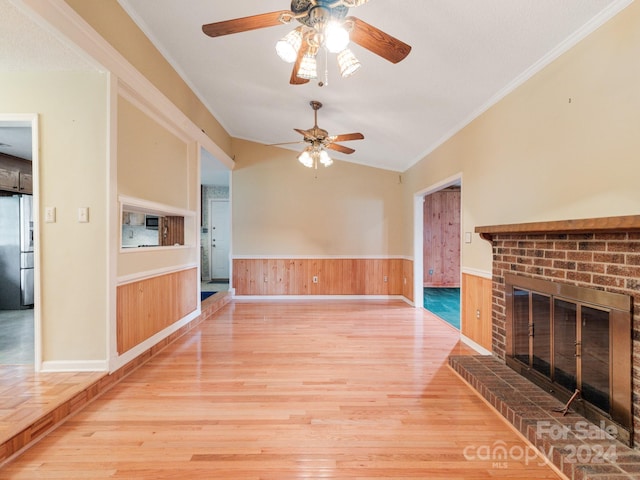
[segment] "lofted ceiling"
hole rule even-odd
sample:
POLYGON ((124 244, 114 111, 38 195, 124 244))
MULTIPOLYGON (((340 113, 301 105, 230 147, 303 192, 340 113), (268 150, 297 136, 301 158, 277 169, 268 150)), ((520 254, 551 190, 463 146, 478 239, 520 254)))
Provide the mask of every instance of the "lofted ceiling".
MULTIPOLYGON (((400 172, 406 170, 505 95, 628 4, 629 0, 374 0, 349 10, 350 14, 413 46, 409 57, 395 65, 355 44, 351 48, 363 65, 354 76, 344 79, 339 77, 335 54, 328 57, 328 85, 319 86, 317 81, 295 86, 288 84, 292 67, 276 55, 274 44, 297 25, 281 25, 214 38, 203 35, 202 24, 289 9, 292 3, 287 0, 190 0, 187 7, 183 0, 117 0, 187 82, 231 136, 264 144, 300 141, 302 137, 292 129, 307 129, 313 127, 313 112, 308 102, 319 99, 324 105, 318 113, 318 124, 332 135, 355 132, 362 132, 366 139, 343 144, 356 149, 352 156, 331 152, 333 158, 400 172)), ((304 147, 303 143, 283 146, 300 152, 304 147)))
MULTIPOLYGON (((352 77, 340 79, 334 54, 328 58, 329 83, 321 88, 315 81, 298 87, 288 84, 292 66, 283 62, 275 53, 274 43, 294 27, 282 25, 215 38, 202 34, 202 24, 287 9, 291 6, 289 0, 190 0, 186 9, 183 0, 117 0, 121 4, 233 137, 269 144, 300 141, 302 137, 292 129, 308 129, 314 125, 310 100, 319 100, 324 104, 318 113, 318 125, 333 135, 361 131, 366 139, 343 143, 357 150, 352 156, 331 152, 333 158, 403 172, 517 86, 629 4, 631 0, 375 0, 351 9, 349 13, 413 46, 408 58, 395 65, 355 44, 351 47, 364 66, 352 77)), ((96 69, 95 65, 79 50, 37 18, 33 18, 18 0, 0 0, 0 76, 5 72, 96 69)), ((7 153, 28 157, 28 132, 6 122, 0 125, 0 142, 13 146, 0 148, 7 153)), ((202 183, 217 183, 223 166, 205 152, 203 159, 202 183)), ((300 152, 303 143, 283 146, 300 152)))

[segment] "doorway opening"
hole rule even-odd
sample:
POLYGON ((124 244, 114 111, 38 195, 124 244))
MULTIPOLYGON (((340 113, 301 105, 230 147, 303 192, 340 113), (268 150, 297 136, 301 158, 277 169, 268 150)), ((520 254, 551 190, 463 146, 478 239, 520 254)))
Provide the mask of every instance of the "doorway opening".
POLYGON ((422 307, 434 314, 460 331, 460 265, 461 251, 460 246, 461 230, 460 226, 461 210, 461 176, 459 175, 416 194, 414 206, 414 287, 416 307, 422 307))
POLYGON ((37 159, 37 115, 14 114, 0 114, 0 327, 2 331, 0 338, 0 365, 39 365, 39 317, 37 283, 37 209, 37 159))
POLYGON ((232 290, 231 280, 232 275, 231 266, 231 176, 230 170, 202 147, 201 152, 201 215, 200 254, 201 301, 218 292, 232 290))

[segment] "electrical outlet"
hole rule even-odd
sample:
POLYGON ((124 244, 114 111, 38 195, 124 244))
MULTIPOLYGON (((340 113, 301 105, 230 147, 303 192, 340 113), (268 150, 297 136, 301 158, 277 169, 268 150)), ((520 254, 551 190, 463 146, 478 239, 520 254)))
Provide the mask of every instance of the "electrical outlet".
POLYGON ((388 276, 385 275, 383 278, 383 280, 386 284, 388 281, 388 276))
POLYGON ((479 319, 480 319, 481 314, 479 309, 477 309, 476 312, 476 318, 479 319))
POLYGON ((313 276, 312 280, 314 284, 317 284, 318 282, 318 276, 313 276))

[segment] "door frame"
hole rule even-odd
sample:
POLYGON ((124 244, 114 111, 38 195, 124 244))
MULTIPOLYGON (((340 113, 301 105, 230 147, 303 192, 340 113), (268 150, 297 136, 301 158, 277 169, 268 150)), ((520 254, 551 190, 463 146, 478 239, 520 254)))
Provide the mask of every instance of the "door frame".
MULTIPOLYGON (((413 243, 414 247, 413 264, 413 302, 415 308, 424 308, 424 298, 421 292, 423 291, 424 257, 423 249, 424 237, 424 197, 451 186, 458 185, 461 187, 461 204, 460 202, 461 233, 464 229, 462 227, 463 220, 462 213, 462 172, 461 172, 423 189, 414 194, 413 207, 413 228, 414 236, 413 243)), ((460 253, 460 263, 462 271, 462 247, 460 253)))
POLYGON ((41 370, 42 360, 42 336, 41 307, 40 254, 41 250, 40 239, 40 225, 39 164, 39 118, 37 113, 27 114, 22 114, 0 113, 0 125, 13 125, 31 127, 32 168, 33 194, 33 211, 32 211, 34 227, 33 231, 34 237, 34 349, 34 369, 37 373, 41 370))

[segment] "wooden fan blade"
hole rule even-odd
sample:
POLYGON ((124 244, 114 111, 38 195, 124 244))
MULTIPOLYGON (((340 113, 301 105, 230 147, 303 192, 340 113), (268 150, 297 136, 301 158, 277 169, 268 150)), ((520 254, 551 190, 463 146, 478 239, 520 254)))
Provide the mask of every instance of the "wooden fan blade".
POLYGON ((297 76, 297 72, 298 72, 304 56, 307 52, 309 48, 308 41, 304 40, 298 51, 298 55, 293 67, 290 79, 290 84, 295 85, 299 85, 308 83, 309 79, 302 78, 297 76))
POLYGON ((350 154, 354 152, 355 152, 355 150, 338 144, 332 143, 330 143, 325 145, 326 148, 330 149, 346 154, 350 154))
POLYGON ((274 26, 282 24, 280 20, 282 14, 291 14, 289 10, 280 11, 262 14, 213 23, 203 25, 202 29, 205 34, 212 37, 216 37, 253 30, 274 26))
POLYGON ((272 144, 268 144, 265 146, 279 146, 286 145, 299 144, 306 143, 302 140, 300 141, 292 142, 288 142, 272 144))
POLYGON ((293 128, 295 129, 293 130, 301 134, 306 138, 310 139, 314 139, 313 135, 310 134, 309 131, 300 129, 293 128))
POLYGON ((351 133, 349 134, 345 134, 339 135, 332 137, 332 142, 341 142, 346 141, 359 140, 364 139, 364 135, 360 133, 351 133))
POLYGON ((404 59, 411 52, 411 46, 359 19, 355 17, 347 17, 347 20, 353 22, 353 28, 350 34, 350 40, 393 63, 397 63, 404 59))

